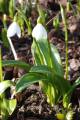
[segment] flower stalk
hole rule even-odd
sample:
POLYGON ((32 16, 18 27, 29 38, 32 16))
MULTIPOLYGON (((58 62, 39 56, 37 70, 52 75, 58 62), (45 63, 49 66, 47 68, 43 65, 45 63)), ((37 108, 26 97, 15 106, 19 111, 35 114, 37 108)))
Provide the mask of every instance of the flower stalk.
POLYGON ((17 35, 19 38, 21 35, 21 31, 19 25, 15 22, 13 22, 9 27, 7 31, 7 36, 11 49, 13 53, 15 61, 16 60, 18 60, 17 54, 13 44, 11 38, 12 37, 15 35, 17 35))
POLYGON ((60 4, 61 10, 61 14, 64 25, 65 35, 65 44, 66 50, 65 48, 66 52, 66 71, 65 76, 67 80, 68 78, 68 36, 67 23, 65 13, 63 8, 60 4))
POLYGON ((13 55, 16 61, 17 60, 18 60, 17 54, 13 45, 11 38, 8 37, 8 39, 11 49, 13 53, 13 55))

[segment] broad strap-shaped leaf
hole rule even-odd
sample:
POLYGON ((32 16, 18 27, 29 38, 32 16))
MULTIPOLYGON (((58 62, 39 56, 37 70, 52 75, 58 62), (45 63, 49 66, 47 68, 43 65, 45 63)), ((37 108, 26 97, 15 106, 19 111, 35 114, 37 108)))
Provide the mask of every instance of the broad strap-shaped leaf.
POLYGON ((11 115, 15 109, 17 104, 17 103, 16 99, 10 99, 12 100, 8 100, 8 106, 9 104, 8 111, 9 115, 11 115))
MULTIPOLYGON (((51 68, 52 66, 55 72, 56 70, 57 74, 59 74, 60 76, 64 76, 63 68, 61 64, 61 61, 60 56, 57 49, 54 45, 49 43, 50 42, 38 42, 40 50, 42 54, 44 60, 44 64, 50 66, 51 68)), ((48 40, 47 39, 47 41, 48 41, 48 40)))
POLYGON ((48 40, 44 40, 44 38, 42 43, 42 40, 38 42, 39 48, 43 57, 44 63, 44 64, 49 66, 50 68, 52 66, 51 57, 50 49, 49 45, 48 40))
POLYGON ((32 54, 34 59, 35 64, 40 65, 40 64, 44 64, 43 57, 38 44, 35 39, 34 39, 33 43, 31 47, 32 54))
POLYGON ((53 67, 57 74, 58 74, 63 77, 64 77, 63 67, 62 66, 60 56, 58 51, 56 47, 52 44, 50 44, 51 50, 51 56, 53 67))
POLYGON ((2 37, 3 42, 5 47, 9 48, 9 44, 7 36, 7 30, 8 29, 4 28, 3 27, 1 35, 2 37))
POLYGON ((4 112, 4 109, 6 111, 8 115, 11 115, 15 109, 17 104, 17 103, 16 99, 12 99, 8 100, 7 99, 3 99, 2 105, 1 103, 2 109, 3 111, 1 112, 4 112))
POLYGON ((53 87, 53 84, 49 83, 47 88, 46 91, 47 92, 44 91, 46 95, 47 97, 47 102, 50 103, 51 107, 52 106, 56 103, 57 103, 58 100, 60 95, 58 97, 58 92, 60 91, 57 90, 55 84, 53 87))
POLYGON ((69 81, 65 80, 62 76, 58 75, 58 73, 54 71, 54 69, 49 67, 45 65, 39 65, 37 66, 33 66, 30 71, 30 72, 41 73, 42 75, 42 73, 47 75, 48 78, 50 82, 56 85, 57 87, 58 85, 58 90, 61 86, 61 90, 64 92, 68 90, 69 90, 70 86, 69 81), (51 79, 51 80, 50 81, 50 79, 51 79), (63 87, 64 86, 66 87, 63 87), (63 89, 64 89, 64 90, 63 91, 63 89))
MULTIPOLYGON (((51 63, 51 59, 50 54, 48 40, 46 39, 42 39, 38 40, 38 41, 34 39, 33 43, 31 49, 32 47, 32 53, 35 58, 35 55, 36 53, 41 62, 39 63, 42 64, 50 66, 53 65, 51 63)), ((38 65, 40 64, 36 62, 37 65, 38 65)), ((36 57, 35 60, 36 61, 36 57)))
POLYGON ((29 71, 31 67, 30 65, 22 61, 16 60, 3 60, 2 63, 3 68, 4 67, 8 66, 13 67, 19 67, 26 70, 27 71, 29 71))
POLYGON ((47 100, 51 105, 55 104, 53 103, 58 101, 57 100, 62 96, 64 100, 65 105, 66 103, 68 104, 70 99, 69 98, 65 99, 64 98, 65 95, 67 94, 71 87, 69 83, 70 82, 66 80, 61 76, 60 76, 53 71, 53 69, 47 66, 42 65, 40 66, 33 66, 30 71, 31 72, 25 75, 17 82, 16 87, 16 91, 17 93, 20 92, 27 87, 32 84, 36 82, 42 81, 42 86, 41 86, 44 92, 47 96, 47 100))
MULTIPOLYGON (((49 99, 47 100, 50 101, 51 100, 52 102, 52 98, 54 102, 55 101, 58 102, 56 101, 60 98, 59 97, 63 96, 63 100, 64 98, 64 97, 68 92, 71 88, 71 84, 70 86, 69 81, 65 80, 62 76, 58 75, 53 69, 54 68, 47 67, 49 66, 41 65, 39 66, 33 66, 30 71, 30 72, 41 73, 42 75, 42 73, 46 74, 49 81, 48 82, 47 84, 45 80, 43 83, 44 87, 44 89, 43 89, 46 94, 47 95, 49 99), (52 95, 54 96, 50 97, 50 94, 51 93, 51 95, 52 95), (52 92, 49 92, 51 90, 52 92), (55 96, 55 100, 54 98, 55 96), (51 85, 51 88, 50 87, 51 85)), ((68 101, 71 99, 67 98, 69 99, 65 99, 64 102, 65 103, 67 103, 66 100, 68 101)))
POLYGON ((46 40, 42 39, 41 39, 37 41, 35 39, 33 44, 34 44, 32 47, 32 51, 35 51, 33 52, 32 52, 37 65, 43 64, 41 65, 45 64, 43 65, 48 65, 50 67, 54 68, 54 69, 60 76, 64 76, 63 68, 62 68, 60 56, 56 47, 52 44, 51 45, 47 39, 46 40), (42 62, 39 62, 39 58, 40 60, 42 62))
POLYGON ((5 80, 5 81, 0 82, 0 95, 9 87, 10 87, 14 84, 9 80, 5 80))
POLYGON ((30 72, 41 73, 39 74, 45 73, 43 74, 47 75, 47 77, 49 81, 42 81, 41 84, 42 89, 45 94, 46 94, 47 98, 47 102, 51 104, 49 105, 53 106, 54 103, 57 102, 58 96, 57 98, 58 92, 58 90, 57 89, 53 89, 57 86, 54 84, 52 84, 52 80, 53 80, 54 73, 53 69, 45 65, 39 65, 37 66, 33 66, 30 71, 30 72))
MULTIPOLYGON (((71 87, 69 83, 70 82, 64 79, 64 78, 60 76, 52 70, 54 69, 47 66, 42 65, 40 66, 33 66, 30 71, 31 72, 42 73, 46 74, 49 80, 48 86, 47 84, 44 80, 43 84, 45 84, 44 87, 45 89, 43 89, 47 96, 52 99, 53 98, 54 99, 53 102, 55 100, 57 103, 57 101, 59 98, 59 97, 63 96, 63 98, 65 94, 66 95, 68 91, 69 91, 71 87), (51 96, 47 93, 52 89, 54 91, 49 93, 53 94, 53 93, 57 95, 50 97, 48 96, 51 96), (53 88, 51 87, 50 89, 49 84, 52 84, 53 88), (46 85, 48 87, 45 88, 46 85), (55 99, 54 98, 55 96, 55 99)), ((50 100, 51 99, 47 100, 50 101, 50 100)))
POLYGON ((27 87, 32 84, 36 82, 38 82, 42 80, 44 81, 48 81, 47 76, 43 74, 35 73, 28 73, 26 74, 20 78, 21 79, 17 82, 16 87, 16 93, 20 92, 27 87))
POLYGON ((30 70, 30 72, 35 72, 43 74, 41 73, 43 73, 47 75, 50 74, 50 75, 54 74, 53 69, 49 67, 46 65, 36 65, 38 66, 33 66, 30 70))

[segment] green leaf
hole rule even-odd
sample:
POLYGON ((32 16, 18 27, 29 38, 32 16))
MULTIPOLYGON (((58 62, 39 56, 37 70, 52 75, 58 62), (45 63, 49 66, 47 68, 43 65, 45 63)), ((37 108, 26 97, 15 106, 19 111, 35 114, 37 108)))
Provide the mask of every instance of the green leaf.
POLYGON ((53 70, 54 69, 47 66, 43 65, 38 65, 40 66, 33 66, 30 71, 31 72, 40 73, 40 74, 44 73, 47 77, 48 78, 48 82, 44 81, 43 84, 43 88, 42 88, 45 93, 46 93, 48 101, 49 101, 52 106, 52 100, 54 104, 55 101, 56 103, 58 99, 62 96, 63 96, 64 101, 65 105, 67 103, 68 105, 70 98, 71 97, 69 97, 65 99, 64 98, 65 96, 71 88, 70 83, 69 85, 69 81, 65 80, 62 76, 58 75, 58 73, 57 73, 53 70))
POLYGON ((9 115, 11 115, 15 109, 17 104, 17 103, 16 99, 10 99, 12 100, 8 100, 8 106, 9 104, 8 111, 9 115))
POLYGON ((33 43, 31 47, 33 57, 35 61, 34 61, 37 65, 42 64, 44 63, 43 58, 43 56, 40 49, 38 44, 36 40, 34 39, 33 43))
POLYGON ((80 85, 80 77, 78 78, 77 79, 74 83, 73 86, 78 87, 76 86, 80 85))
POLYGON ((16 87, 16 91, 17 93, 20 92, 27 87, 36 82, 39 82, 41 80, 48 81, 47 76, 43 74, 44 75, 37 73, 30 73, 26 74, 20 78, 21 79, 17 82, 16 87))
MULTIPOLYGON (((61 89, 62 91, 61 92, 63 91, 64 92, 64 90, 62 90, 63 89, 66 89, 66 91, 69 90, 70 86, 69 81, 66 80, 56 72, 52 69, 54 68, 51 68, 46 65, 40 65, 36 66, 33 66, 30 70, 30 72, 33 72, 43 74, 41 75, 45 74, 48 78, 50 82, 55 84, 56 86, 61 87, 61 89), (63 87, 64 86, 66 87, 63 87)), ((58 89, 59 89, 59 88, 58 87, 58 89)))
POLYGON ((8 66, 13 67, 19 67, 26 70, 26 71, 30 71, 28 70, 32 67, 30 65, 22 61, 16 60, 3 60, 2 63, 3 68, 4 67, 8 66))
POLYGON ((9 3, 9 13, 10 17, 14 18, 12 17, 14 17, 15 9, 15 1, 14 0, 10 0, 9 3))
POLYGON ((1 50, 1 46, 0 49, 0 83, 3 79, 2 74, 2 61, 1 50))
MULTIPOLYGON (((15 109, 17 104, 17 103, 16 99, 6 100, 8 99, 3 99, 2 107, 3 109, 4 110, 7 111, 8 115, 11 115, 15 109)), ((3 112, 4 112, 5 111, 3 111, 3 112)))
POLYGON ((54 68, 51 68, 46 65, 40 65, 36 66, 33 66, 30 70, 30 72, 39 73, 43 75, 44 73, 48 78, 49 82, 53 83, 51 82, 53 81, 54 83, 53 79, 54 81, 54 76, 58 76, 57 75, 53 69, 54 68))
POLYGON ((3 43, 5 47, 9 48, 9 44, 7 36, 7 30, 8 29, 4 28, 3 27, 1 35, 2 37, 3 43))
POLYGON ((44 64, 50 66, 51 67, 52 66, 51 59, 51 55, 49 49, 48 41, 47 40, 43 40, 44 42, 41 42, 42 40, 40 41, 38 42, 40 50, 42 54, 44 62, 44 64))
POLYGON ((47 101, 52 105, 59 100, 59 98, 63 97, 64 101, 64 104, 69 104, 70 97, 69 97, 65 99, 64 98, 64 97, 68 92, 70 90, 71 86, 69 83, 70 82, 64 79, 64 78, 60 76, 56 73, 53 71, 53 69, 47 66, 43 65, 39 66, 33 66, 30 71, 31 72, 25 75, 17 82, 16 87, 16 92, 20 92, 27 87, 32 84, 36 82, 39 82, 40 80, 41 86, 44 92, 47 96, 47 101))
POLYGON ((57 91, 56 93, 57 88, 56 90, 54 86, 56 85, 53 86, 51 83, 49 83, 46 91, 47 98, 47 102, 50 103, 51 107, 52 106, 56 103, 57 103, 57 91))
POLYGON ((36 65, 38 66, 33 66, 30 70, 30 72, 35 72, 43 74, 43 73, 47 75, 50 74, 50 75, 54 74, 53 71, 54 70, 46 65, 36 65))
POLYGON ((48 40, 43 40, 45 39, 41 40, 41 39, 37 41, 35 39, 32 46, 32 52, 37 65, 43 64, 41 65, 45 64, 43 65, 48 65, 50 67, 54 68, 54 69, 60 76, 64 76, 63 68, 62 68, 60 56, 58 52, 58 51, 54 45, 50 44, 48 40))
POLYGON ((54 70, 56 71, 56 73, 63 77, 64 77, 63 66, 62 68, 60 56, 56 47, 52 44, 50 44, 51 50, 51 58, 54 70))
POLYGON ((9 80, 4 81, 0 82, 0 94, 1 94, 9 87, 13 85, 13 83, 9 80))

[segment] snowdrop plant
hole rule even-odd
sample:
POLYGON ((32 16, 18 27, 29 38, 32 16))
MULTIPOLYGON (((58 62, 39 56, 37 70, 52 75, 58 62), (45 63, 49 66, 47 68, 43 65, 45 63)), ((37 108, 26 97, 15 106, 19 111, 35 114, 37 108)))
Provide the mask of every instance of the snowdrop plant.
POLYGON ((46 29, 44 27, 38 20, 38 22, 36 26, 34 28, 32 32, 33 39, 33 43, 31 49, 32 47, 32 53, 34 60, 34 64, 32 68, 31 66, 30 72, 26 74, 20 78, 16 85, 16 91, 17 93, 22 91, 23 89, 27 87, 31 84, 37 82, 39 82, 42 89, 45 94, 46 94, 47 98, 47 102, 52 106, 58 102, 61 97, 63 97, 63 104, 66 108, 69 103, 70 97, 66 97, 66 95, 69 89, 70 89, 70 85, 69 82, 64 79, 64 74, 63 69, 61 65, 61 62, 59 54, 56 48, 53 44, 49 43, 49 42, 46 29))
MULTIPOLYGON (((41 83, 40 85, 44 93, 46 94, 47 98, 47 102, 52 106, 58 102, 63 101, 63 106, 66 108, 68 108, 70 102, 71 94, 76 87, 76 86, 80 84, 80 78, 76 80, 72 87, 68 81, 64 79, 64 74, 59 54, 55 46, 49 42, 47 35, 47 32, 43 25, 38 21, 37 25, 34 28, 32 32, 33 39, 33 43, 31 49, 32 47, 32 53, 34 60, 34 65, 32 66, 27 65, 29 64, 25 64, 19 61, 7 61, 3 62, 3 65, 6 66, 18 66, 27 70, 28 68, 28 72, 20 78, 19 79, 16 84, 15 89, 16 90, 15 94, 20 92, 30 85, 36 82, 40 82, 41 83)), ((15 32, 15 33, 19 34, 16 32, 15 32)))
POLYGON ((15 83, 13 81, 9 80, 4 80, 3 78, 2 67, 7 67, 5 66, 13 67, 17 67, 27 70, 25 71, 29 71, 30 67, 31 66, 27 64, 24 62, 20 61, 16 60, 18 61, 14 60, 8 60, 2 61, 1 56, 1 47, 0 50, 0 119, 3 120, 8 120, 8 116, 10 116, 14 111, 17 105, 17 100, 14 98, 13 97, 15 93, 15 83), (5 90, 8 88, 13 88, 14 86, 14 90, 11 92, 11 96, 8 100, 8 98, 6 98, 5 94, 5 90))
POLYGON ((17 102, 16 99, 6 99, 5 96, 5 92, 4 91, 9 87, 14 86, 12 82, 9 80, 5 80, 4 82, 3 78, 2 67, 2 63, 1 50, 1 46, 0 48, 0 119, 3 120, 7 120, 9 115, 11 115, 16 107, 17 102))
POLYGON ((12 22, 7 31, 7 38, 8 36, 9 43, 11 47, 11 49, 13 53, 15 60, 18 60, 17 54, 13 45, 11 38, 12 37, 15 35, 17 35, 20 39, 21 35, 21 31, 19 26, 17 22, 15 21, 13 21, 13 24, 12 22))

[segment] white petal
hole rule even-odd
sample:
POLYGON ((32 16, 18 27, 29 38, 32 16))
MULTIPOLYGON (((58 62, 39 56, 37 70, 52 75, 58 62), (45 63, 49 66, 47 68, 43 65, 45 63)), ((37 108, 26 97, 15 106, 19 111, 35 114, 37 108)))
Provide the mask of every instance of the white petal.
POLYGON ((32 32, 33 39, 34 38, 37 40, 43 39, 47 39, 47 34, 46 30, 43 26, 42 24, 38 23, 34 28, 32 32))
POLYGON ((17 1, 21 4, 23 4, 23 0, 19 0, 17 1))
POLYGON ((21 31, 19 25, 15 22, 13 22, 9 27, 7 31, 7 36, 9 37, 13 37, 14 35, 18 35, 16 36, 21 37, 21 31))

